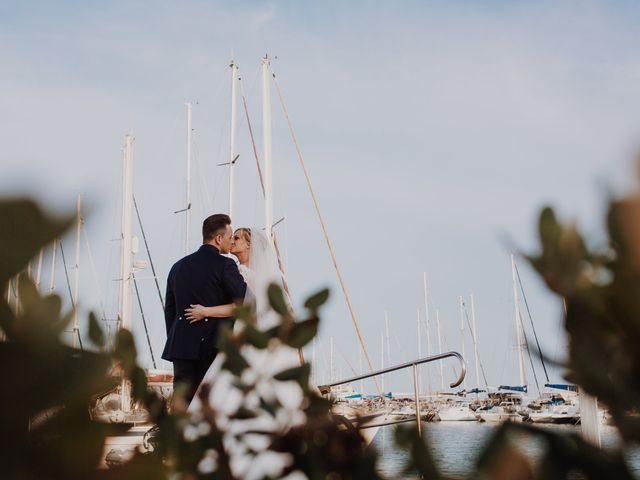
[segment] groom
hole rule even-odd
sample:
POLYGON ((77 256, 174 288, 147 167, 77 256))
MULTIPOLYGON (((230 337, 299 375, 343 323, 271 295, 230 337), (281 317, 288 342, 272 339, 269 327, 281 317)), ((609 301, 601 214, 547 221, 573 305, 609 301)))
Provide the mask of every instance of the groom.
POLYGON ((173 362, 174 370, 174 390, 180 384, 185 384, 187 388, 186 400, 190 403, 209 367, 217 354, 217 342, 221 323, 231 324, 233 318, 206 318, 202 321, 191 323, 186 319, 184 312, 192 303, 210 306, 223 305, 243 300, 246 292, 246 284, 234 260, 220 254, 228 254, 233 244, 233 235, 230 216, 223 214, 214 214, 205 219, 202 226, 203 244, 197 251, 183 258, 174 264, 170 271, 167 281, 165 316, 167 339, 162 358, 173 362))

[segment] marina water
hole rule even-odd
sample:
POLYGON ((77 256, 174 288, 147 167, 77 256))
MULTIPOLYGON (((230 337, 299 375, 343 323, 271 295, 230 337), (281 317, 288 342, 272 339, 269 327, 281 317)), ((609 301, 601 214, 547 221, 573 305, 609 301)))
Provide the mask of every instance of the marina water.
MULTIPOLYGON (((442 474, 454 476, 468 476, 473 470, 478 457, 498 426, 496 424, 472 422, 433 422, 423 424, 423 434, 427 436, 429 447, 438 468, 442 474)), ((404 465, 408 459, 407 453, 396 448, 394 444, 394 426, 388 426, 382 428, 375 437, 373 444, 378 450, 381 456, 378 467, 381 473, 390 478, 398 478, 404 465)), ((533 462, 543 454, 543 447, 539 440, 529 435, 523 435, 517 445, 533 462)), ((620 440, 616 429, 612 426, 601 426, 602 448, 612 448, 619 445, 620 440)), ((629 467, 636 477, 640 479, 640 447, 630 450, 627 457, 629 467)), ((553 430, 562 433, 579 432, 580 426, 564 425, 541 425, 540 428, 553 430)))

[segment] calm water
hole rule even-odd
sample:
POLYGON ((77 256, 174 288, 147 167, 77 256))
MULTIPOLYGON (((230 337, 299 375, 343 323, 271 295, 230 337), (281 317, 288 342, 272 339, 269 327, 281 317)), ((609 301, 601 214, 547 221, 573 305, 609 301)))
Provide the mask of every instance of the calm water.
MULTIPOLYGON (((442 474, 461 476, 467 475, 472 471, 478 455, 497 426, 489 423, 468 422, 436 422, 423 424, 423 432, 427 434, 434 458, 442 474)), ((374 440, 374 444, 382 456, 379 468, 382 474, 390 478, 397 478, 407 458, 405 454, 394 447, 392 425, 380 430, 374 440)), ((619 441, 615 428, 610 426, 601 426, 602 444, 606 449, 616 446, 619 441)), ((528 455, 535 458, 541 454, 542 450, 540 443, 527 437, 523 437, 522 443, 518 446, 528 455)), ((640 449, 636 449, 628 454, 629 466, 640 480, 640 449)), ((579 427, 564 425, 543 425, 540 427, 567 432, 579 432, 579 427)))

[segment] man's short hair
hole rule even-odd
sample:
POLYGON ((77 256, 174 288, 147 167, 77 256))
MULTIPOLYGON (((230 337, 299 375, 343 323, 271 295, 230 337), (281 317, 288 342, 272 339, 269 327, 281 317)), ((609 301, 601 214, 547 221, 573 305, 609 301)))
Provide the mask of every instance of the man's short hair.
POLYGON ((213 239, 217 235, 222 234, 225 232, 227 225, 231 225, 231 219, 228 215, 224 214, 215 214, 206 218, 203 223, 202 229, 203 243, 205 243, 213 239))

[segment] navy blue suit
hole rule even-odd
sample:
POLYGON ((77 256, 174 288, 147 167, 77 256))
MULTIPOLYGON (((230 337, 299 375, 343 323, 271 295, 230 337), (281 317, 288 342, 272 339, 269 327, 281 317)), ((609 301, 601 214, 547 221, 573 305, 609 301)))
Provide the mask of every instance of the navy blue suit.
POLYGON ((246 292, 246 284, 234 260, 224 256, 212 245, 204 244, 196 252, 183 258, 174 264, 168 276, 166 293, 165 316, 167 339, 162 358, 174 362, 174 387, 179 383, 189 384, 188 400, 190 401, 210 365, 217 354, 218 333, 222 324, 232 324, 233 318, 206 318, 192 324, 185 318, 185 310, 192 304, 199 304, 207 307, 223 305, 243 300, 246 292))

